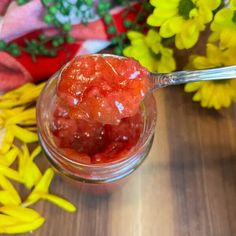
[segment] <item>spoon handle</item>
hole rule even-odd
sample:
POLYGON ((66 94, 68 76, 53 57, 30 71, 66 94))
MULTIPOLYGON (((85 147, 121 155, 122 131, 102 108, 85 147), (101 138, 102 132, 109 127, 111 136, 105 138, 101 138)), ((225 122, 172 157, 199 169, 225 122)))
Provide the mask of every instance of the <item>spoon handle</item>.
POLYGON ((188 71, 180 71, 169 73, 150 73, 151 78, 153 82, 152 89, 153 90, 171 85, 175 85, 182 84, 190 82, 204 81, 207 80, 220 80, 225 79, 236 78, 236 66, 230 66, 226 67, 221 67, 217 68, 200 70, 188 71))

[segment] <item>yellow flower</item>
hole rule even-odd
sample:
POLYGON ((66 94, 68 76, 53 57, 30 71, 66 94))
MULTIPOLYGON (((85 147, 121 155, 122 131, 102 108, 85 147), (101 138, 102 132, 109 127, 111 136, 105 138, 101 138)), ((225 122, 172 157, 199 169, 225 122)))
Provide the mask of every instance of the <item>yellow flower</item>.
POLYGON ((130 31, 127 35, 131 42, 131 45, 124 49, 123 53, 126 56, 132 57, 139 61, 144 67, 153 72, 169 72, 175 70, 176 66, 175 61, 173 57, 173 50, 162 45, 160 35, 156 31, 152 29, 148 31, 147 35, 134 31, 130 31))
POLYGON ((193 101, 201 102, 202 107, 219 109, 222 107, 228 107, 231 105, 231 101, 232 101, 236 102, 236 81, 234 80, 227 80, 223 81, 218 81, 214 82, 212 81, 202 82, 190 83, 185 86, 185 91, 188 92, 196 92, 194 96, 193 97, 193 101))
POLYGON ((236 46, 236 10, 235 12, 236 6, 236 1, 231 1, 231 3, 230 8, 224 8, 217 12, 215 16, 214 20, 211 25, 212 34, 211 34, 209 38, 209 42, 214 42, 219 40, 220 42, 220 46, 223 50, 224 49, 236 46))
POLYGON ((160 26, 160 33, 161 37, 166 38, 170 37, 175 36, 175 44, 178 49, 187 49, 193 47, 197 42, 199 37, 199 33, 205 29, 205 25, 211 21, 213 17, 212 11, 218 7, 221 1, 219 0, 168 0, 170 1, 162 0, 150 0, 151 3, 155 8, 152 14, 148 18, 147 23, 152 26, 160 26))
MULTIPOLYGON (((185 85, 185 92, 196 92, 193 97, 193 101, 201 102, 202 107, 219 109, 222 107, 229 107, 232 101, 236 103, 236 82, 235 78, 230 80, 214 81, 210 81, 190 83, 185 85)), ((209 68, 213 67, 226 66, 231 65, 236 63, 235 52, 236 52, 236 48, 232 48, 231 50, 222 50, 218 47, 212 44, 207 44, 207 51, 206 56, 199 56, 195 55, 190 57, 190 61, 189 66, 198 69, 209 68)))

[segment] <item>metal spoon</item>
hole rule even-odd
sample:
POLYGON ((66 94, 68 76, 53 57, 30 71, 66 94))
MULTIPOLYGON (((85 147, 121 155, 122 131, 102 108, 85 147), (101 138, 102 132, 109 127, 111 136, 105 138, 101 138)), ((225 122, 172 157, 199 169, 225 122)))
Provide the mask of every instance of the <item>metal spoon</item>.
POLYGON ((169 73, 150 73, 151 80, 152 82, 151 91, 152 91, 159 88, 165 87, 171 85, 177 85, 192 82, 211 80, 221 80, 225 79, 236 78, 236 66, 230 66, 226 67, 222 67, 210 69, 197 70, 189 71, 180 71, 169 73))

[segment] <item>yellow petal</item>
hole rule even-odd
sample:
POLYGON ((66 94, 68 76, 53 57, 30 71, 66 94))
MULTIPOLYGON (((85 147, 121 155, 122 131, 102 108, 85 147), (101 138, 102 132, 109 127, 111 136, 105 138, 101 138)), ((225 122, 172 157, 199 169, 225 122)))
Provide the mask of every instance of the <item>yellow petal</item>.
POLYGON ((22 147, 23 154, 21 153, 20 152, 19 159, 19 173, 21 177, 23 182, 27 188, 31 188, 36 184, 37 184, 42 176, 42 175, 38 167, 33 161, 30 157, 29 151, 27 145, 24 144, 22 147))
POLYGON ((29 90, 28 90, 19 97, 20 100, 23 101, 28 102, 33 101, 37 99, 41 91, 45 85, 46 83, 44 82, 29 90))
POLYGON ((41 217, 31 222, 23 223, 14 224, 9 226, 7 226, 0 228, 0 233, 14 234, 30 232, 40 227, 45 221, 46 220, 42 217, 41 217))
POLYGON ((22 202, 17 200, 20 200, 16 198, 15 197, 11 192, 5 190, 1 190, 3 191, 0 191, 0 203, 4 205, 18 205, 22 202))
POLYGON ((23 104, 25 103, 21 103, 23 102, 18 100, 18 99, 13 99, 9 100, 5 100, 1 101, 0 99, 0 107, 1 109, 10 108, 23 104))
POLYGON ((62 208, 67 211, 72 212, 76 211, 76 207, 73 204, 66 200, 55 195, 51 194, 44 194, 43 193, 42 198, 47 200, 62 208))
POLYGON ((19 219, 14 218, 14 217, 2 214, 0 214, 0 233, 3 233, 3 227, 9 226, 14 224, 18 224, 19 223, 19 219))
POLYGON ((201 83, 203 82, 196 82, 192 83, 189 83, 185 85, 184 90, 186 92, 192 92, 196 91, 200 88, 201 88, 203 84, 201 83))
POLYGON ((30 156, 30 157, 32 160, 38 155, 41 153, 42 149, 40 145, 38 145, 32 152, 30 156))
POLYGON ((54 171, 50 168, 49 168, 45 171, 44 175, 41 178, 38 183, 33 190, 29 195, 26 200, 23 204, 23 206, 28 206, 35 203, 36 202, 41 198, 42 194, 48 193, 49 187, 54 175, 54 171))
POLYGON ((22 183, 22 181, 21 177, 18 172, 8 167, 1 165, 0 166, 0 174, 2 174, 2 175, 18 182, 22 183))
POLYGON ((28 208, 24 208, 20 206, 16 206, 10 205, 12 206, 4 206, 0 207, 0 212, 1 212, 5 214, 13 217, 20 220, 21 221, 28 222, 32 222, 32 221, 37 219, 41 217, 38 212, 32 209, 28 208))
POLYGON ((185 27, 185 30, 180 33, 180 37, 184 46, 185 49, 188 49, 192 47, 197 43, 199 36, 199 31, 195 25, 190 24, 185 27))
POLYGON ((168 4, 164 6, 162 6, 162 9, 155 8, 153 12, 147 19, 147 24, 151 25, 152 26, 161 26, 166 20, 170 19, 176 15, 178 11, 177 8, 173 7, 173 5, 168 4))
POLYGON ((9 109, 5 109, 1 111, 1 117, 4 117, 2 118, 7 119, 11 117, 15 116, 24 110, 25 108, 23 105, 22 107, 18 107, 9 109))
POLYGON ((15 202, 17 202, 19 204, 21 203, 21 199, 18 193, 14 187, 8 179, 6 178, 1 174, 0 175, 0 184, 1 188, 9 192, 9 194, 10 192, 13 198, 14 196, 15 202))
POLYGON ((10 148, 11 147, 14 140, 14 135, 11 130, 4 128, 0 130, 0 153, 5 154, 10 148))
POLYGON ((195 93, 192 99, 192 100, 198 102, 196 101, 201 101, 201 93, 198 91, 199 92, 195 93))
POLYGON ((202 104, 206 104, 204 105, 203 106, 203 107, 207 107, 209 103, 209 101, 214 93, 214 87, 215 87, 213 83, 209 82, 204 82, 204 87, 203 85, 201 89, 202 99, 201 97, 202 101, 202 104))
POLYGON ((148 31, 146 38, 146 42, 149 48, 151 48, 152 51, 157 54, 159 53, 162 46, 161 42, 161 38, 159 34, 154 30, 152 30, 152 29, 148 31))
POLYGON ((144 39, 144 35, 141 33, 137 31, 128 31, 127 36, 131 41, 133 40, 140 39, 144 39))
POLYGON ((23 85, 18 88, 11 90, 8 92, 4 93, 1 97, 2 99, 11 98, 15 96, 17 96, 17 97, 21 94, 29 90, 34 88, 35 86, 36 85, 31 83, 27 83, 23 85))
POLYGON ((27 198, 21 205, 23 207, 27 207, 35 203, 41 199, 42 194, 35 192, 37 193, 33 193, 31 192, 29 196, 27 198))
POLYGON ((0 165, 10 166, 15 160, 18 154, 19 153, 17 148, 13 147, 12 149, 5 154, 0 155, 0 165))
POLYGON ((23 111, 19 113, 14 116, 13 116, 8 119, 7 118, 6 125, 11 124, 17 124, 21 123, 20 124, 24 123, 24 121, 31 120, 36 120, 36 108, 34 107, 23 111))
POLYGON ((17 138, 23 142, 28 143, 30 143, 38 141, 38 137, 36 133, 29 131, 26 129, 20 127, 16 125, 9 125, 8 128, 15 136, 17 138))
POLYGON ((39 182, 42 176, 42 175, 37 165, 30 159, 28 160, 27 160, 25 168, 23 169, 24 171, 22 176, 24 183, 27 188, 31 188, 39 182))
POLYGON ((173 36, 173 35, 181 32, 183 28, 184 24, 184 20, 183 17, 177 16, 170 19, 169 19, 161 26, 160 33, 162 37, 167 38, 173 36))
POLYGON ((53 178, 54 174, 54 172, 52 168, 48 168, 45 172, 43 176, 42 177, 39 182, 34 189, 33 192, 40 192, 47 193, 51 182, 53 178))

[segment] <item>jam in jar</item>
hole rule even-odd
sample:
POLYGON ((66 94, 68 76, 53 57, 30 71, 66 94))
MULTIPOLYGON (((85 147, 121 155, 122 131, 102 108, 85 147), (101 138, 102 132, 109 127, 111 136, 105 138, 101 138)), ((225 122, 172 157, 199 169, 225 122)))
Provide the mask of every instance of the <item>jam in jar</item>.
POLYGON ((147 155, 151 146, 156 120, 156 105, 155 100, 152 95, 146 95, 150 86, 148 71, 144 68, 136 61, 132 59, 110 55, 95 54, 77 57, 62 68, 62 70, 55 75, 48 81, 39 98, 37 106, 37 114, 38 132, 42 146, 49 160, 60 173, 78 181, 89 183, 103 183, 112 182, 122 178, 133 172, 137 168, 147 155))

